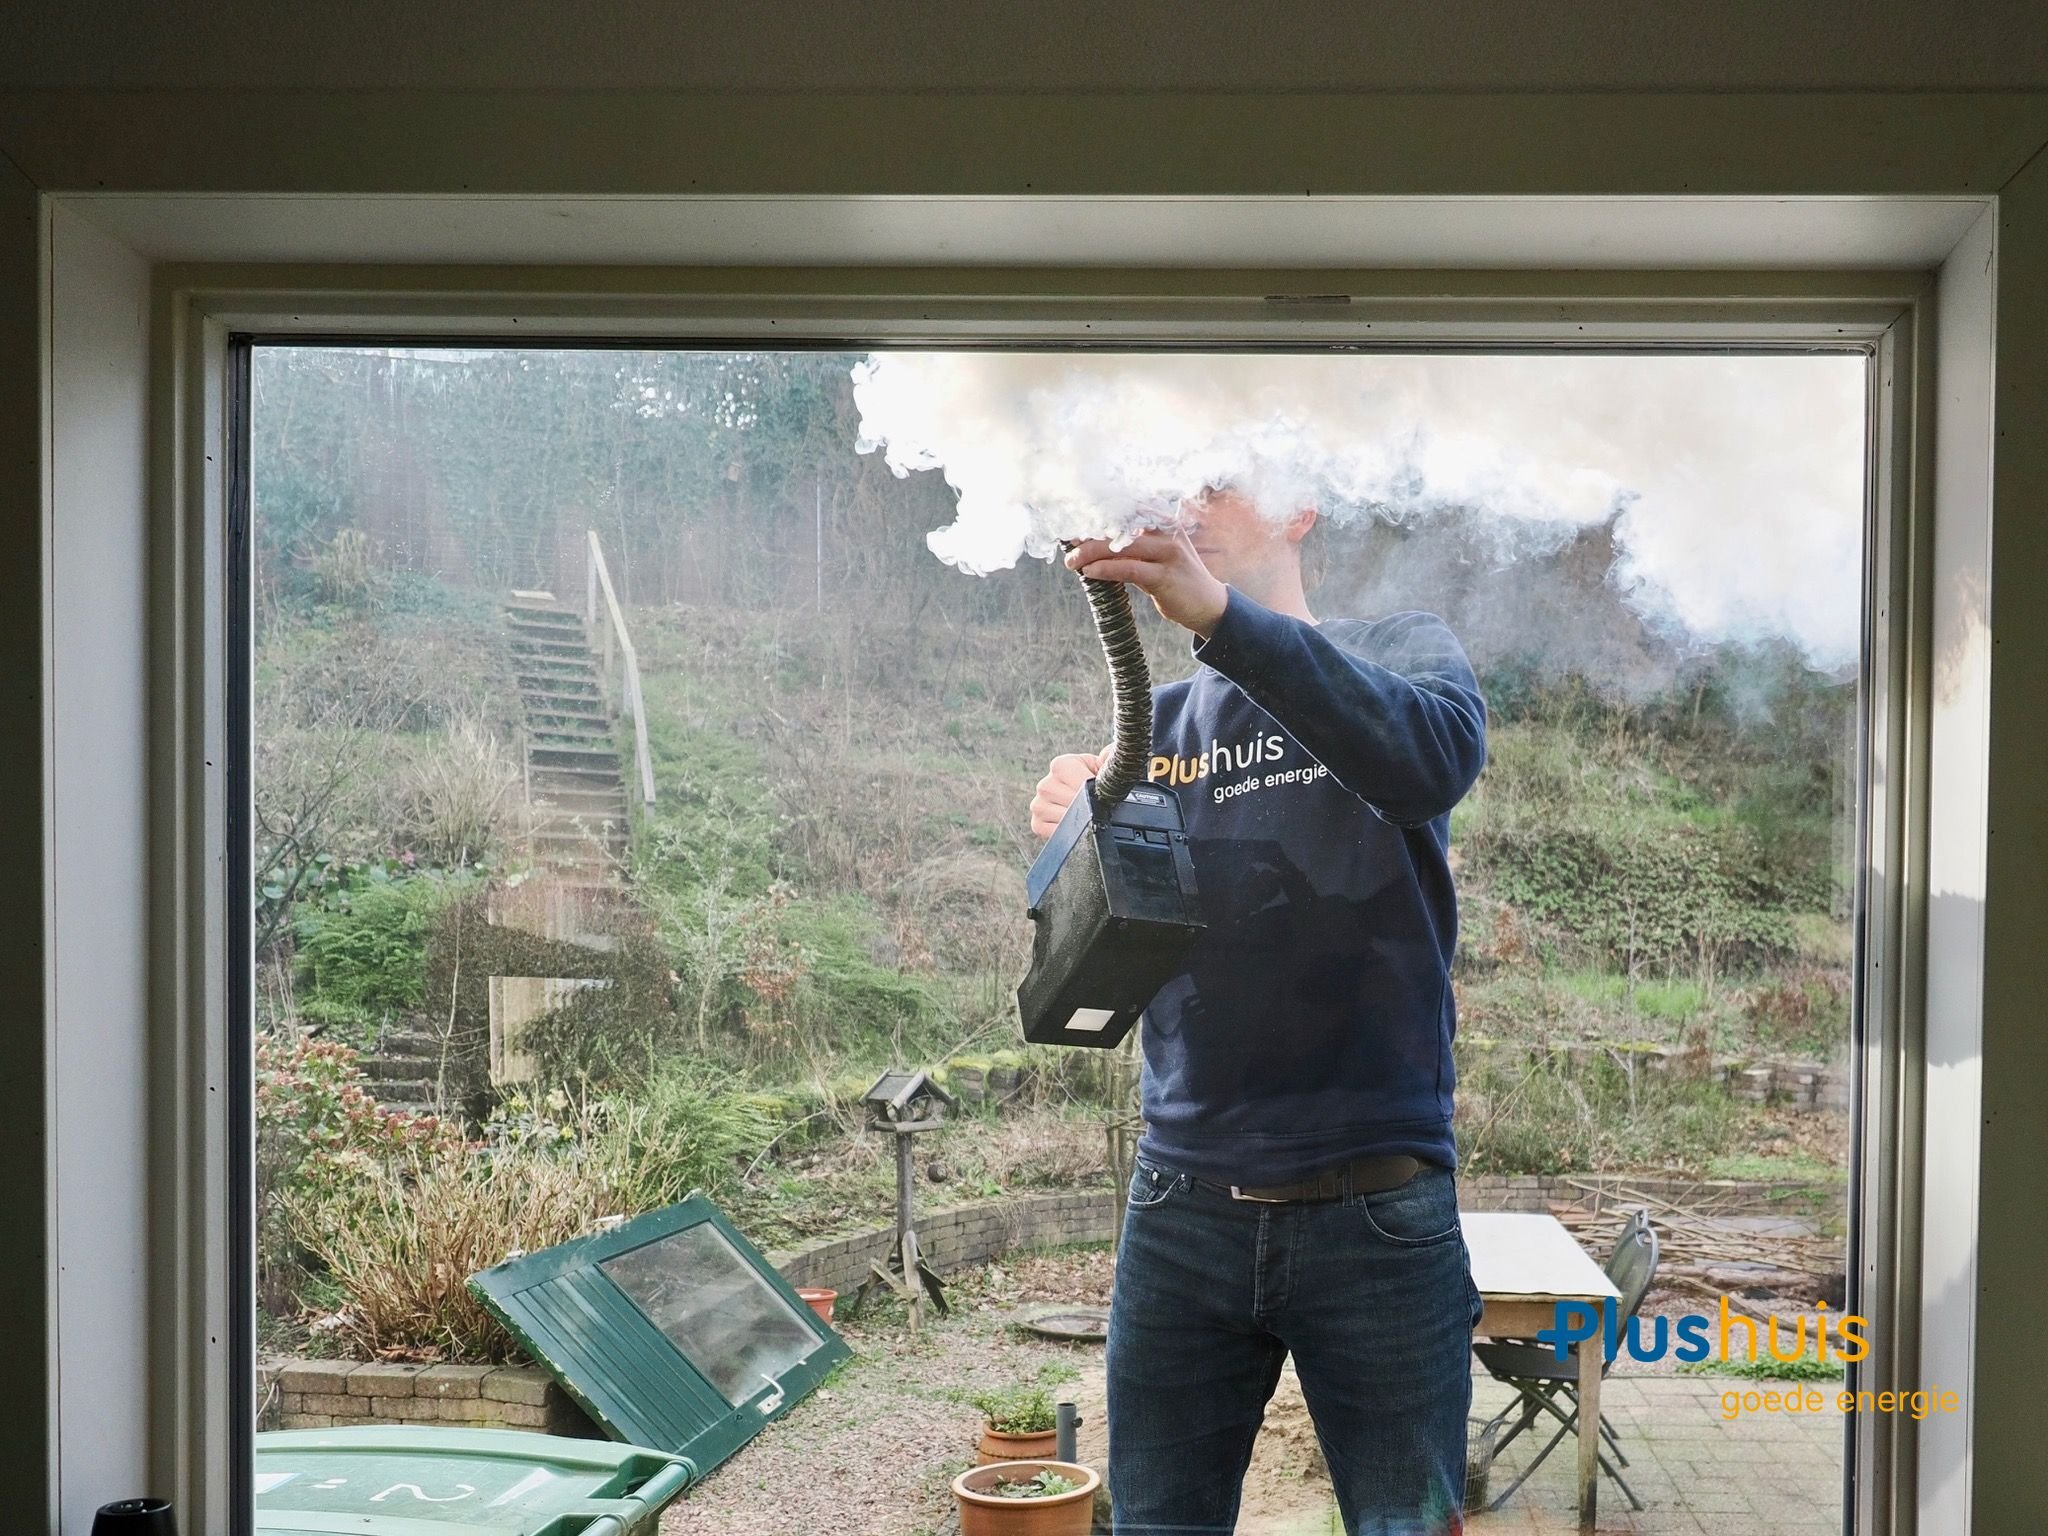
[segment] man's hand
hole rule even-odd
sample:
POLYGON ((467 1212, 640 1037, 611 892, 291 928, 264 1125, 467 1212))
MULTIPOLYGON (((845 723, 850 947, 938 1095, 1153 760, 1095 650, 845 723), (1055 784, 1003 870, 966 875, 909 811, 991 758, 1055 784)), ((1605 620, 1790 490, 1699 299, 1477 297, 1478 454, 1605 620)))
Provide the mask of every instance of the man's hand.
POLYGON ((1051 837, 1087 779, 1099 773, 1104 757, 1098 754, 1076 753, 1057 756, 1051 761, 1047 775, 1038 784, 1030 808, 1032 832, 1041 838, 1051 837))
POLYGON ((1228 604, 1229 588, 1208 570, 1184 533, 1178 529, 1146 529, 1122 550, 1113 550, 1105 540, 1086 540, 1066 555, 1066 567, 1088 578, 1129 583, 1148 593, 1161 615, 1206 640, 1220 621, 1228 604))

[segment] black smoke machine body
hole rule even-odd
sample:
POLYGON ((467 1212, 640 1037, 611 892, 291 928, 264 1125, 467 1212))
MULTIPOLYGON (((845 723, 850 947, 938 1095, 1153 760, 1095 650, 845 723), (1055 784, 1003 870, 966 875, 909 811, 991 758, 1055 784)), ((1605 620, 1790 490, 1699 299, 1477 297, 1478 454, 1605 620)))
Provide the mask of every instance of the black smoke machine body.
POLYGON ((1027 893, 1034 931, 1031 967, 1017 993, 1025 1038, 1032 1042, 1112 1048, 1121 1042, 1164 983, 1183 970, 1187 954, 1202 931, 1194 869, 1178 799, 1169 788, 1139 782, 1151 750, 1152 705, 1149 674, 1124 585, 1083 578, 1111 674, 1116 704, 1116 740, 1098 776, 1086 782, 1028 872, 1027 893))

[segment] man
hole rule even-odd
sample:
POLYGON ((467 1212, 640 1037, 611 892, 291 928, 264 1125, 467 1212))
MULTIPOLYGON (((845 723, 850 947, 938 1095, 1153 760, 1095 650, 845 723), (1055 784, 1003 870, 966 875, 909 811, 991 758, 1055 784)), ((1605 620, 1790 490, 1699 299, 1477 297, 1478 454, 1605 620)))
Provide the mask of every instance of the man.
MULTIPOLYGON (((1484 765, 1485 709, 1464 652, 1441 620, 1420 613, 1318 623, 1305 602, 1300 553, 1314 510, 1275 522, 1227 488, 1189 504, 1181 528, 1147 530, 1120 552, 1090 540, 1066 558, 1084 576, 1129 582, 1195 638, 1196 676, 1155 690, 1152 780, 1175 788, 1188 826, 1207 928, 1186 971, 1162 989, 1144 1017, 1144 1124, 1118 1258, 1108 1349, 1110 1479, 1118 1536, 1229 1534, 1262 1412, 1290 1352, 1325 1453, 1347 1531, 1365 1536, 1433 1536, 1461 1528, 1471 1332, 1479 1313, 1455 1205, 1451 965, 1457 910, 1447 858, 1449 814, 1484 765)), ((1100 756, 1056 757, 1031 804, 1033 831, 1048 837, 1100 756)))

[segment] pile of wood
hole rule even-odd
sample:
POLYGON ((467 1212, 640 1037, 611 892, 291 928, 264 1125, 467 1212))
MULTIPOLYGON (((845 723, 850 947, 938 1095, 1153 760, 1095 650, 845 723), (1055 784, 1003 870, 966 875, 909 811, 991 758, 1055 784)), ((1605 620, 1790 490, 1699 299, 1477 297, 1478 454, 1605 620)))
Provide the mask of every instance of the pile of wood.
POLYGON ((1802 1229, 1759 1231, 1734 1223, 1726 1192, 1707 1188, 1677 1201, 1626 1188, 1573 1183, 1587 1195, 1586 1203, 1552 1203, 1551 1211, 1589 1253, 1604 1264, 1634 1210, 1645 1209, 1658 1237, 1660 1254, 1655 1286, 1739 1299, 1775 1298, 1807 1304, 1821 1300, 1838 1307, 1842 1302, 1844 1263, 1841 1240, 1802 1229))

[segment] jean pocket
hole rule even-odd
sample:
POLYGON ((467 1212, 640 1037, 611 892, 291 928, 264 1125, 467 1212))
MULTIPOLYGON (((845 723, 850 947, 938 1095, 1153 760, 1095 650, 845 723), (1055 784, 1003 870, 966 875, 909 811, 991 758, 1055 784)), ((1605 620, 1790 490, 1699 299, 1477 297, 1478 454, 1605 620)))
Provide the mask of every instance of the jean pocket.
POLYGON ((1176 1176, 1149 1164, 1140 1162, 1135 1163, 1127 1194, 1127 1205, 1132 1209, 1144 1209, 1164 1203, 1179 1182, 1176 1176))
POLYGON ((1456 1241, 1460 1234, 1455 1179, 1448 1169, 1426 1167, 1396 1189, 1354 1196, 1352 1201, 1376 1236, 1397 1247, 1426 1247, 1456 1241))

